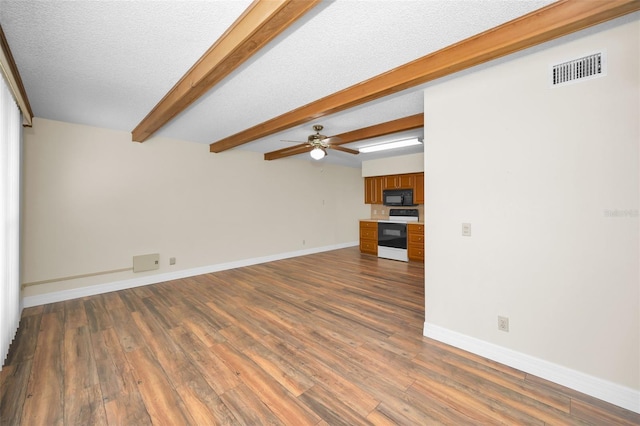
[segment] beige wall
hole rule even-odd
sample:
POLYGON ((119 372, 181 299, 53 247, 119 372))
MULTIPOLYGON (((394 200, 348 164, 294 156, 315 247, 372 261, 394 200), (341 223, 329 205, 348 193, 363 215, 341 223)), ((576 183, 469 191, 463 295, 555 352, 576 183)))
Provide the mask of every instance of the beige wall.
POLYGON ((426 328, 431 324, 632 389, 640 389, 639 201, 639 43, 640 25, 638 13, 432 84, 425 91, 426 234, 426 328), (604 48, 608 59, 608 76, 553 89, 548 82, 549 65, 592 53, 604 48), (510 317, 510 333, 497 331, 497 315, 510 317), (472 237, 461 237, 461 223, 472 223, 472 237))
POLYGON ((368 215, 370 208, 363 203, 363 181, 360 170, 297 159, 264 161, 261 154, 235 150, 219 154, 209 153, 206 145, 160 138, 154 138, 142 144, 132 142, 129 133, 45 120, 36 119, 33 128, 24 130, 23 283, 28 283, 130 267, 134 255, 160 252, 160 270, 142 273, 125 272, 26 287, 24 297, 120 280, 290 252, 358 242, 358 219, 368 215), (168 265, 168 257, 177 257, 176 266, 168 265))
POLYGON ((418 154, 413 154, 397 156, 388 158, 363 161, 362 166, 362 175, 363 177, 388 175, 410 173, 418 173, 424 171, 424 154, 420 153, 418 154))

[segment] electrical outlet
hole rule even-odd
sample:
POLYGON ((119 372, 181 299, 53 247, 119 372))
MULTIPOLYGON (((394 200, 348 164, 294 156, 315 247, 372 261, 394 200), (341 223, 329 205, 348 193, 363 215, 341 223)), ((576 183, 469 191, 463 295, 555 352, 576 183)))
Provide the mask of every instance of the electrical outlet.
POLYGON ((498 316, 498 328, 500 331, 509 332, 509 319, 508 317, 498 316))
POLYGON ((471 224, 469 223, 462 223, 462 236, 471 236, 471 224))
POLYGON ((176 259, 175 257, 171 257, 169 260, 169 264, 171 265, 175 265, 176 263, 176 259))

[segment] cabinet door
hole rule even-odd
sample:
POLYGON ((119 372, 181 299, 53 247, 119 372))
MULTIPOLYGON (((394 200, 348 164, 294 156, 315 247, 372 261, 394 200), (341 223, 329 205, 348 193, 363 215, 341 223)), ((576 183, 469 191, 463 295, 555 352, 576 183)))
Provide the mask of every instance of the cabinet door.
POLYGON ((407 227, 408 239, 408 256, 409 260, 424 262, 424 224, 414 224, 410 223, 407 227))
POLYGON ((366 204, 375 204, 372 197, 375 192, 375 178, 371 177, 365 177, 364 198, 365 205, 366 204))
POLYGON ((401 175, 389 175, 382 177, 384 178, 383 189, 405 189, 414 187, 415 178, 415 174, 403 174, 401 175))
POLYGON ((365 186, 364 190, 365 194, 365 204, 382 204, 382 190, 383 176, 377 176, 375 177, 365 177, 365 186))
POLYGON ((408 244, 408 256, 409 260, 421 262, 424 262, 425 255, 424 254, 424 247, 421 245, 408 244))
POLYGON ((414 204, 424 204, 425 201, 424 196, 424 173, 418 173, 415 175, 414 196, 414 204))
POLYGON ((360 252, 363 253, 369 254, 376 255, 378 254, 377 247, 377 242, 376 242, 369 240, 360 240, 360 252))
POLYGON ((398 175, 386 175, 388 176, 383 176, 383 190, 386 189, 396 189, 399 187, 398 184, 399 183, 398 179, 398 175))
POLYGON ((378 237, 377 233, 377 229, 373 228, 361 228, 360 231, 360 238, 364 240, 371 240, 377 243, 377 239, 378 237))
POLYGON ((418 245, 424 245, 424 234, 422 233, 410 232, 412 233, 408 233, 408 242, 409 244, 418 245))
POLYGON ((410 188, 414 188, 415 184, 415 174, 405 174, 401 175, 398 175, 397 178, 398 188, 403 188, 401 189, 410 188))
POLYGON ((407 233, 417 235, 424 236, 424 224, 420 223, 408 223, 407 226, 407 233))
POLYGON ((382 197, 383 185, 384 177, 382 176, 376 176, 375 178, 374 176, 375 186, 375 192, 372 197, 372 200, 374 200, 373 204, 382 204, 383 202, 383 195, 382 197))
POLYGON ((392 175, 369 177, 365 177, 365 204, 382 204, 383 200, 382 191, 386 189, 403 189, 412 188, 414 191, 414 204, 424 204, 424 173, 410 173, 412 174, 392 175))
POLYGON ((377 222, 369 221, 360 221, 360 252, 365 253, 377 255, 377 222))

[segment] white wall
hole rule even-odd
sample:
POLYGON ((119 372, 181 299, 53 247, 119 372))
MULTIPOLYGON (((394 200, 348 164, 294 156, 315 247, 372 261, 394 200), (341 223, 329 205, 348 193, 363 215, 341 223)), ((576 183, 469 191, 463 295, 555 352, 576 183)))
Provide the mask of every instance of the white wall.
POLYGON ((128 133, 39 119, 35 119, 33 128, 24 130, 23 283, 28 283, 130 267, 135 254, 160 253, 160 270, 143 273, 125 272, 31 286, 25 288, 25 297, 131 278, 315 248, 358 243, 358 220, 369 213, 363 202, 363 180, 358 169, 328 165, 310 160, 288 159, 266 162, 261 155, 237 149, 218 154, 209 153, 207 145, 155 137, 142 144, 132 142, 128 133), (176 257, 177 265, 169 266, 168 257, 176 257))
POLYGON ((362 176, 364 177, 411 173, 418 173, 424 171, 424 153, 419 153, 415 154, 402 155, 393 157, 363 161, 362 166, 362 176))
POLYGON ((501 347, 620 386, 637 397, 640 388, 639 199, 639 120, 640 114, 639 17, 638 13, 432 84, 425 90, 425 191, 428 202, 425 207, 426 237, 426 331, 430 327, 501 347), (549 64, 594 53, 605 48, 608 59, 608 76, 563 87, 551 88, 548 81, 549 64), (497 315, 510 317, 510 333, 497 330, 497 315), (461 223, 472 223, 472 237, 461 237, 461 223))

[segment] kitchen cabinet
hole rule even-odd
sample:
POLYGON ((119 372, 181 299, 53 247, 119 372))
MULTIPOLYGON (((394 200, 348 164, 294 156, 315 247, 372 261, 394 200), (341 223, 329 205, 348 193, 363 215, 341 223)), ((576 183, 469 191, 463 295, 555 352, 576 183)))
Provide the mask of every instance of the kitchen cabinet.
POLYGON ((365 204, 382 204, 382 191, 384 176, 377 176, 373 177, 365 177, 365 204))
POLYGON ((384 176, 384 180, 383 189, 401 189, 414 188, 415 182, 415 174, 403 174, 401 175, 392 175, 384 176))
POLYGON ((424 224, 407 223, 407 242, 408 256, 409 260, 416 261, 424 262, 424 224))
POLYGON ((361 253, 365 253, 370 254, 377 255, 378 237, 378 225, 376 221, 371 221, 362 220, 360 223, 360 249, 361 253))
POLYGON ((417 173, 415 177, 414 196, 414 204, 425 204, 424 189, 424 173, 417 173))
POLYGON ((424 204, 424 172, 414 173, 406 174, 365 177, 365 183, 364 194, 365 204, 383 204, 382 191, 386 189, 402 189, 411 188, 414 192, 414 204, 424 204))

